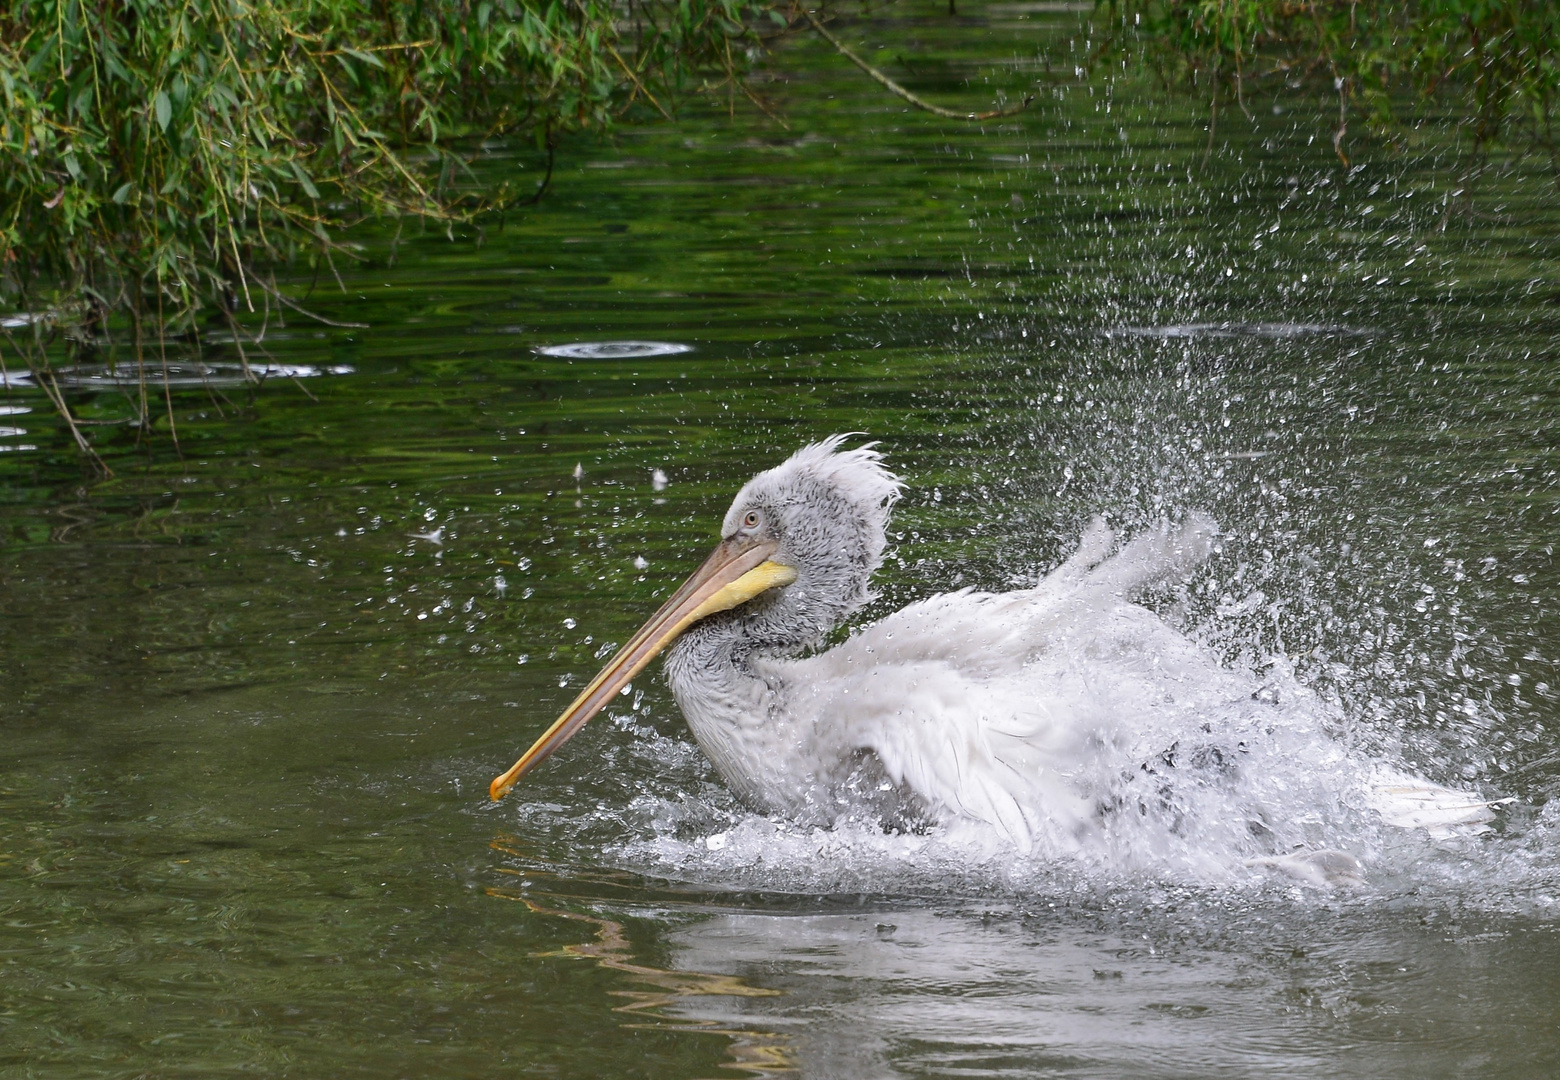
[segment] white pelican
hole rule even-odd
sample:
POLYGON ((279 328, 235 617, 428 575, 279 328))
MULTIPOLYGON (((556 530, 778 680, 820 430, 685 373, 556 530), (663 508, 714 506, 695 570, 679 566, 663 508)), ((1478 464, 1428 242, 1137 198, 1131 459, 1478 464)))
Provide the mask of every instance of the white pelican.
POLYGON ((1381 766, 1351 767, 1356 789, 1315 791, 1301 814, 1290 801, 1264 809, 1248 784, 1231 804, 1236 774, 1309 758, 1308 780, 1280 777, 1285 791, 1349 772, 1342 747, 1255 681, 1229 669, 1130 597, 1147 586, 1178 582, 1210 553, 1218 536, 1212 520, 1200 515, 1147 532, 1120 548, 1101 518, 1090 524, 1072 557, 1030 589, 1000 594, 960 591, 917 602, 824 651, 815 651, 827 633, 871 598, 869 580, 884 554, 886 521, 902 486, 871 443, 846 451, 840 435, 804 448, 743 486, 726 515, 716 549, 489 792, 495 801, 561 746, 665 648, 668 683, 699 745, 739 799, 757 811, 817 825, 866 816, 894 829, 977 821, 1023 850, 1059 856, 1109 849, 1113 821, 1133 822, 1138 837, 1114 842, 1159 844, 1172 837, 1316 881, 1357 878, 1359 863, 1323 845, 1335 836, 1305 813, 1366 807, 1391 824, 1445 830, 1490 819, 1489 803, 1381 766))

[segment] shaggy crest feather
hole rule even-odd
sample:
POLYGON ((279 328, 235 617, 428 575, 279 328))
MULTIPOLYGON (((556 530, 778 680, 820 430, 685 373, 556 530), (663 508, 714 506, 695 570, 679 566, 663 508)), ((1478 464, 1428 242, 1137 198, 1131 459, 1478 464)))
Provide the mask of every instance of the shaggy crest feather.
POLYGON ((734 531, 743 508, 764 492, 784 492, 792 503, 820 485, 833 489, 862 527, 863 536, 867 542, 868 570, 875 570, 880 565, 885 544, 885 531, 891 508, 901 495, 902 480, 884 466, 877 440, 849 450, 839 449, 847 439, 859 433, 840 433, 801 448, 780 465, 750 479, 737 495, 722 525, 723 535, 734 531))

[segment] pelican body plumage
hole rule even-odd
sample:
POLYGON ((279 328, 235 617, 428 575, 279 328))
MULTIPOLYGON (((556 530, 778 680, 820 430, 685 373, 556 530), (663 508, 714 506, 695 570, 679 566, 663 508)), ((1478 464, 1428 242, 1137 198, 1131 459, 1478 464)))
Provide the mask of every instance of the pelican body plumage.
MULTIPOLYGON (((1178 583, 1207 558, 1220 539, 1212 519, 1198 514, 1148 530, 1122 545, 1101 518, 1089 523, 1073 555, 1030 588, 1001 594, 962 590, 916 602, 822 650, 824 637, 872 598, 870 579, 884 557, 888 516, 903 487, 872 442, 849 450, 837 436, 809 445, 749 481, 733 500, 714 551, 510 770, 491 783, 495 800, 565 742, 664 649, 667 681, 697 743, 738 798, 756 811, 818 826, 855 818, 905 830, 960 823, 976 825, 1021 850, 1061 857, 1172 837, 1321 880, 1349 878, 1359 865, 1279 814, 1229 800, 1238 772, 1301 753, 1328 760, 1347 756, 1334 740, 1285 733, 1296 714, 1245 673, 1226 669, 1206 650, 1133 600, 1147 587, 1178 583), (1134 821, 1136 841, 1110 838, 1116 820, 1134 821)), ((1477 827, 1491 816, 1488 802, 1384 767, 1372 767, 1356 793, 1319 792, 1310 804, 1322 813, 1341 802, 1371 802, 1386 821, 1434 828, 1477 827)))

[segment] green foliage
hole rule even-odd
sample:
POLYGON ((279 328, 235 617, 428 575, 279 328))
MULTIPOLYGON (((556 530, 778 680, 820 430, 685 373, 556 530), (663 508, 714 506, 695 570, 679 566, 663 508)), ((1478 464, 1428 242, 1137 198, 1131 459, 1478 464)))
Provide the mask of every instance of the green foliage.
POLYGON ((1291 84, 1318 83, 1337 95, 1340 110, 1333 142, 1341 157, 1349 116, 1362 116, 1377 130, 1391 135, 1402 130, 1401 104, 1404 90, 1412 90, 1421 103, 1447 102, 1480 151, 1500 141, 1555 152, 1553 122, 1560 77, 1556 54, 1560 41, 1560 8, 1550 0, 1418 0, 1409 3, 1351 0, 1101 0, 1116 26, 1133 34, 1118 34, 1112 44, 1120 48, 1135 40, 1168 73, 1207 88, 1216 111, 1220 94, 1244 106, 1246 94, 1256 85, 1280 77, 1291 84))
POLYGON ((143 326, 174 333, 206 310, 257 309, 275 288, 262 279, 266 269, 307 249, 328 259, 340 230, 366 217, 410 215, 443 220, 466 217, 512 200, 514 191, 473 185, 457 148, 479 138, 533 134, 545 146, 561 132, 603 128, 639 101, 662 110, 691 74, 714 72, 733 80, 754 20, 768 9, 748 0, 482 0, 13 0, 0 11, 0 297, 74 319, 82 332, 99 332, 118 315, 128 318, 139 344, 143 326))

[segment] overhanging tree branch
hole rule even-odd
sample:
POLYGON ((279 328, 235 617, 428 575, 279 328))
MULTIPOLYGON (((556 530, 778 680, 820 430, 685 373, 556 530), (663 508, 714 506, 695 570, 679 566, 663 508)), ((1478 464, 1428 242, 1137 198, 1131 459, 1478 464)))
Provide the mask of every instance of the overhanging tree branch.
POLYGON ((1014 115, 1024 110, 1034 99, 1034 94, 1026 95, 1020 104, 986 112, 975 113, 950 110, 928 102, 914 94, 865 61, 830 32, 814 14, 811 10, 804 9, 802 13, 811 26, 839 52, 869 76, 892 93, 918 108, 944 118, 973 122, 985 121, 1014 115))

